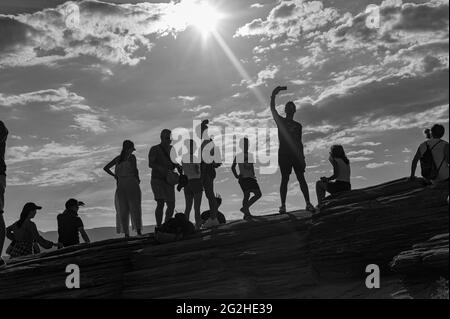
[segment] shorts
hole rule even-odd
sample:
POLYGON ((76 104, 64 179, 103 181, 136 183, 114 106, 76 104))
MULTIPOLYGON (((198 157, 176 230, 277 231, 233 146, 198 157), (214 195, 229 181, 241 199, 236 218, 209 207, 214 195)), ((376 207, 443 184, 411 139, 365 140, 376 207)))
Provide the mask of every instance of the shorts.
POLYGON ((292 169, 294 169, 295 174, 298 175, 303 175, 305 172, 306 168, 306 164, 305 159, 303 156, 299 156, 290 154, 279 154, 278 159, 278 161, 280 169, 282 176, 288 176, 292 173, 292 169))
POLYGON ((348 182, 340 181, 337 181, 333 182, 328 182, 327 185, 327 191, 331 194, 335 194, 351 190, 351 184, 348 182))
POLYGON ((152 178, 151 181, 151 186, 154 196, 155 201, 174 202, 175 202, 175 187, 171 185, 170 185, 165 181, 160 179, 152 178))
POLYGON ((239 181, 239 185, 240 185, 242 190, 244 193, 250 191, 260 191, 260 188, 258 184, 256 179, 252 178, 240 178, 239 181))
POLYGON ((185 189, 185 193, 189 194, 187 195, 192 195, 203 192, 203 185, 201 179, 191 179, 193 180, 189 180, 187 184, 184 189, 185 189))
POLYGON ((6 176, 4 175, 0 175, 0 215, 3 214, 4 207, 5 203, 4 197, 6 186, 6 176))

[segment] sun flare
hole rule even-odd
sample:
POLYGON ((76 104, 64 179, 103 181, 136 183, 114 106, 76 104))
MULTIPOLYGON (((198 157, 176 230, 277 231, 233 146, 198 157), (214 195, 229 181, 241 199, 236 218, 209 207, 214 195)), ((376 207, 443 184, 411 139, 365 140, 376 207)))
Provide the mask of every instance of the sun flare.
POLYGON ((186 1, 178 8, 180 9, 179 13, 186 24, 186 25, 195 27, 201 34, 205 37, 214 32, 223 16, 218 9, 210 5, 208 2, 204 1, 193 0, 191 1, 186 1))

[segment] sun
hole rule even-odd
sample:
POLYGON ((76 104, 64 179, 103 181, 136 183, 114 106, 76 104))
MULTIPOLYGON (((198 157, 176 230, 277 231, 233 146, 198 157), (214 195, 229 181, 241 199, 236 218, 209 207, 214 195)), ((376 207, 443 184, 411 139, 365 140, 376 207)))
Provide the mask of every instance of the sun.
POLYGON ((205 37, 216 31, 218 25, 223 16, 218 9, 212 6, 205 1, 196 1, 195 0, 185 3, 183 10, 183 14, 185 18, 187 24, 193 26, 205 37))

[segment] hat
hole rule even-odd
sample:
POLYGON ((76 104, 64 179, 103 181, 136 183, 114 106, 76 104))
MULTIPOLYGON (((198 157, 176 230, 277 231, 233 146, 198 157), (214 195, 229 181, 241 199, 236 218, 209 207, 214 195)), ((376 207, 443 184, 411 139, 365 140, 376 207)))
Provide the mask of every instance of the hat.
POLYGON ((76 206, 78 207, 86 205, 84 204, 85 203, 72 198, 68 200, 65 205, 66 209, 70 208, 71 207, 76 206))
POLYGON ((42 207, 37 205, 36 204, 32 202, 29 202, 25 204, 23 210, 26 211, 38 210, 42 209, 42 207))

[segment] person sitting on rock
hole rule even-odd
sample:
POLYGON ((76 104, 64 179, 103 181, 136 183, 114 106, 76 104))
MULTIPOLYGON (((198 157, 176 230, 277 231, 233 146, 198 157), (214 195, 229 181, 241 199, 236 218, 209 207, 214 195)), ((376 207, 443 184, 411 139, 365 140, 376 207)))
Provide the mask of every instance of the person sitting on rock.
POLYGON ((81 219, 78 215, 79 207, 84 206, 84 203, 75 199, 69 199, 65 205, 65 211, 57 216, 58 228, 58 233, 59 237, 58 242, 64 247, 66 247, 80 244, 79 234, 81 235, 85 243, 90 243, 89 238, 84 228, 83 223, 81 219))
POLYGON ((171 218, 155 230, 155 237, 158 242, 163 243, 167 243, 176 241, 181 240, 186 237, 192 234, 196 231, 195 227, 187 218, 185 214, 181 213, 177 213, 173 218, 171 218))
POLYGON ((318 201, 319 208, 323 202, 325 198, 327 192, 333 195, 342 192, 351 190, 351 186, 350 179, 351 173, 350 162, 345 153, 344 148, 340 145, 334 145, 331 147, 329 160, 333 167, 333 175, 329 177, 321 177, 320 181, 316 182, 316 190, 318 201))
MULTIPOLYGON (((204 223, 210 219, 211 214, 211 210, 206 210, 208 211, 204 211, 201 215, 201 218, 203 222, 204 223)), ((217 217, 219 224, 226 224, 226 219, 223 213, 219 211, 217 213, 217 217)), ((222 203, 222 197, 221 199, 220 195, 216 195, 215 198, 217 205, 217 209, 220 208, 220 207, 222 203)))
POLYGON ((7 238, 11 240, 12 242, 7 251, 11 258, 30 255, 39 253, 39 245, 46 249, 49 249, 53 247, 60 247, 60 245, 47 240, 40 235, 38 231, 35 223, 31 221, 35 216, 38 210, 43 208, 32 202, 25 204, 20 215, 20 219, 15 223, 7 228, 7 238))
POLYGON ((421 162, 422 175, 425 179, 433 184, 439 184, 448 182, 449 178, 449 143, 442 139, 445 133, 445 127, 439 124, 435 124, 431 129, 431 138, 421 144, 418 149, 412 162, 410 179, 414 180, 418 162, 421 162))

